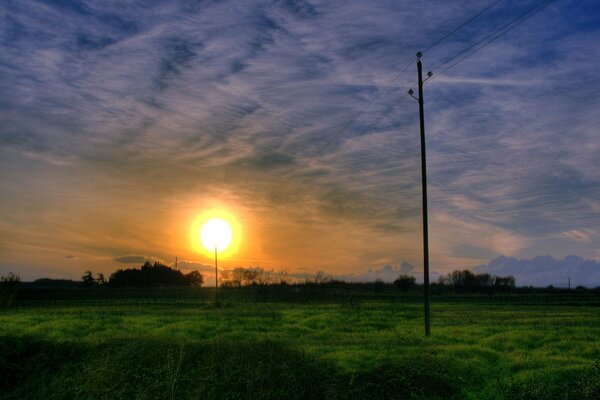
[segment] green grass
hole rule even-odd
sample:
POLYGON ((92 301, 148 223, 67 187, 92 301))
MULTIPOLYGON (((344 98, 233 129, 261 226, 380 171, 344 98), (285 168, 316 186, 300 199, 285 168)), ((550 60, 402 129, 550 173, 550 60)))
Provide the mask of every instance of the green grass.
POLYGON ((422 305, 415 303, 396 303, 387 301, 347 304, 226 304, 219 308, 209 305, 129 305, 32 307, 0 313, 0 398, 15 399, 398 399, 406 398, 425 399, 447 398, 465 399, 600 399, 600 309, 590 306, 461 304, 457 303, 433 303, 432 337, 424 338, 422 323, 422 305))

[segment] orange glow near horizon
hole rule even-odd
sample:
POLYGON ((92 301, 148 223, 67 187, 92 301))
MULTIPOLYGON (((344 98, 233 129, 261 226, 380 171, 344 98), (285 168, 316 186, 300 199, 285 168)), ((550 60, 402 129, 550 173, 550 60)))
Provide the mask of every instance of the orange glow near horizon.
POLYGON ((193 220, 190 230, 190 242, 193 250, 210 258, 214 257, 214 249, 216 245, 220 257, 230 257, 238 251, 241 237, 241 228, 235 217, 230 213, 221 209, 212 209, 199 215, 193 220))

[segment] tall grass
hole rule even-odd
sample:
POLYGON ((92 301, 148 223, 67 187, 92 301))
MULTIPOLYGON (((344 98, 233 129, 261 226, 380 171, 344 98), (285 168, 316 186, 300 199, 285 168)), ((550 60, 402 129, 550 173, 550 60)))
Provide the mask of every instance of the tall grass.
POLYGON ((30 307, 0 313, 0 398, 7 399, 328 399, 600 399, 600 313, 597 307, 583 306, 434 303, 431 338, 422 336, 422 304, 407 302, 356 302, 291 304, 282 303, 254 304, 227 303, 218 308, 210 304, 190 305, 149 305, 30 307))

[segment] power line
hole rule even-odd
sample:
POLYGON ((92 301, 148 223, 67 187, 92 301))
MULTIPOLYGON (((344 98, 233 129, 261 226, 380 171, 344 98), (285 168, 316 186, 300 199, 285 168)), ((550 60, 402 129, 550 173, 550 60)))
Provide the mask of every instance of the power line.
POLYGON ((322 154, 323 151, 353 123, 384 93, 398 80, 407 69, 414 61, 413 57, 401 70, 384 88, 384 89, 376 94, 363 109, 362 109, 339 131, 324 145, 312 159, 317 157, 322 154))
POLYGON ((450 32, 423 50, 422 53, 424 53, 430 50, 438 45, 447 39, 460 30, 473 21, 504 0, 497 0, 489 6, 484 9, 478 13, 450 32))
MULTIPOLYGON (((553 0, 543 0, 518 18, 503 26, 484 38, 453 56, 445 62, 436 66, 433 70, 449 65, 440 72, 448 70, 493 42, 547 7, 553 0), (486 43, 461 59, 458 58, 485 41, 486 43), (448 64, 458 59, 454 64, 448 64)), ((388 84, 384 89, 375 96, 328 141, 318 151, 304 166, 297 168, 290 173, 285 181, 280 187, 284 186, 295 173, 309 166, 311 161, 315 159, 341 135, 384 93, 398 80, 415 59, 412 59, 388 84)), ((281 196, 272 206, 255 218, 254 223, 258 222, 268 216, 279 207, 288 202, 319 176, 320 172, 318 171, 313 173, 286 195, 281 196)), ((355 137, 325 165, 329 166, 334 163, 359 140, 374 127, 408 96, 404 95, 394 102, 367 127, 355 137)), ((429 46, 424 51, 430 50, 444 41, 504 0, 498 0, 487 7, 429 46)), ((247 223, 241 230, 246 230, 247 223)))
POLYGON ((279 185, 276 190, 282 189, 291 179, 296 173, 310 166, 310 163, 318 157, 339 137, 377 100, 384 93, 385 93, 401 78, 408 68, 414 62, 415 58, 413 58, 391 79, 385 87, 374 96, 371 99, 361 110, 357 113, 320 148, 315 155, 314 155, 306 162, 302 165, 296 168, 287 174, 287 178, 279 185))
MULTIPOLYGON (((334 135, 319 150, 309 161, 302 166, 297 168, 288 174, 288 178, 284 182, 279 188, 285 186, 286 184, 294 174, 310 165, 310 162, 323 154, 324 150, 328 147, 352 125, 368 108, 400 78, 410 65, 415 61, 413 57, 401 70, 385 87, 382 91, 377 93, 371 100, 334 135)), ((491 9, 504 0, 497 0, 473 16, 429 46, 423 51, 428 51, 435 47, 450 37, 470 23, 491 9)), ((282 199, 286 202, 289 195, 283 195, 278 202, 282 199)), ((361 137, 360 133, 357 137, 361 137)))
MULTIPOLYGON (((277 190, 283 188, 290 181, 294 174, 310 166, 310 163, 322 154, 325 150, 328 147, 339 137, 363 114, 382 94, 386 92, 399 80, 410 65, 414 62, 414 57, 404 66, 384 88, 380 91, 356 114, 338 131, 318 150, 318 152, 302 165, 296 168, 289 173, 283 183, 278 186, 277 190)), ((284 194, 280 199, 287 196, 284 194)))
MULTIPOLYGON (((356 136, 351 139, 342 149, 338 151, 334 157, 325 164, 325 166, 331 166, 336 162, 349 150, 365 135, 378 125, 381 120, 391 113, 397 106, 405 100, 408 95, 407 93, 398 98, 381 113, 370 125, 365 128, 356 136)), ((306 178, 303 182, 296 186, 294 190, 290 192, 285 196, 281 197, 278 201, 257 217, 250 223, 244 225, 242 229, 243 233, 249 225, 254 224, 264 219, 277 209, 292 199, 320 175, 320 171, 315 171, 306 178)))
POLYGON ((458 64, 498 39, 538 13, 545 9, 549 5, 556 0, 543 0, 537 3, 536 5, 521 15, 472 45, 462 50, 463 50, 451 57, 448 60, 436 66, 432 69, 435 70, 441 69, 439 72, 444 72, 458 64), (473 52, 468 53, 471 49, 476 48, 473 52), (463 56, 465 53, 468 53, 467 55, 459 59, 459 57, 463 56), (477 48, 480 44, 484 43, 483 46, 477 48), (458 59, 458 61, 452 62, 458 59), (442 69, 442 67, 448 66, 442 69))
MULTIPOLYGON (((393 103, 372 122, 369 126, 365 128, 339 151, 334 158, 329 161, 325 166, 331 166, 357 142, 366 134, 374 128, 385 117, 407 97, 407 93, 399 98, 393 103)), ((319 176, 320 172, 316 171, 310 175, 299 185, 291 192, 287 196, 283 197, 277 202, 253 221, 255 223, 265 218, 278 208, 289 201, 303 190, 307 186, 319 176)))

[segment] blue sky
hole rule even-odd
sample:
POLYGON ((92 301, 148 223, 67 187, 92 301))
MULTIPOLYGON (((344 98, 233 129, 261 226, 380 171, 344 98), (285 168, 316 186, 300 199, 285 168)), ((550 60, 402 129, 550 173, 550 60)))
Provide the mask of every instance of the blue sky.
MULTIPOLYGON (((223 266, 256 265, 295 272, 325 270, 341 275, 358 275, 389 265, 399 269, 402 261, 421 266, 420 183, 417 103, 408 98, 358 140, 353 139, 417 81, 414 56, 495 1, 372 1, 368 2, 138 1, 8 1, 2 2, 0 72, 0 271, 17 271, 27 278, 46 276, 78 276, 86 269, 111 272, 123 257, 154 258, 171 262, 175 255, 195 266, 211 262, 189 249, 189 222, 204 209, 221 206, 234 214, 244 228, 243 246, 223 266), (369 103, 369 107, 342 130, 369 103)), ((423 55, 424 68, 435 73, 425 86, 429 179, 432 267, 437 273, 483 264, 500 255, 528 259, 545 254, 561 259, 572 253, 590 260, 600 260, 600 80, 600 5, 595 1, 556 0, 544 10, 456 66, 443 72, 434 68, 532 7, 539 2, 505 0, 423 55)))

